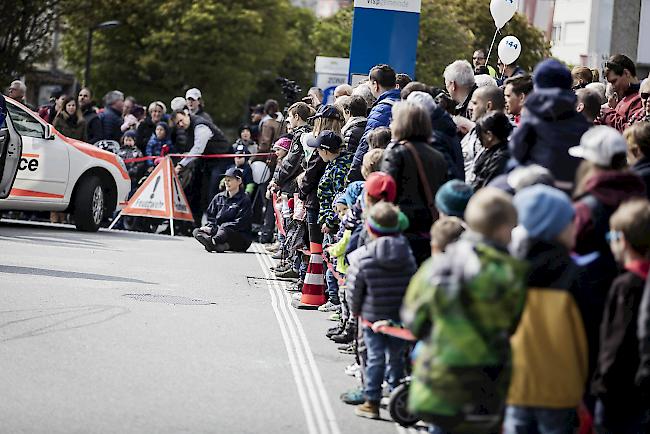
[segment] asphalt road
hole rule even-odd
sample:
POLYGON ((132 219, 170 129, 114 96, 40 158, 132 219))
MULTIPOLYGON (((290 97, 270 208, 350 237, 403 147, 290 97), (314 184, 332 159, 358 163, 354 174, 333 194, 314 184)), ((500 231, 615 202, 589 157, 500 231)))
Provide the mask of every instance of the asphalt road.
POLYGON ((318 434, 359 433, 405 433, 382 412, 383 421, 371 421, 354 416, 352 407, 342 403, 337 396, 357 383, 342 372, 353 357, 339 354, 324 333, 331 324, 324 313, 291 309, 281 283, 269 280, 261 264, 268 260, 250 249, 248 253, 208 254, 194 239, 113 231, 93 234, 76 232, 71 226, 0 222, 0 433, 301 433, 318 434))

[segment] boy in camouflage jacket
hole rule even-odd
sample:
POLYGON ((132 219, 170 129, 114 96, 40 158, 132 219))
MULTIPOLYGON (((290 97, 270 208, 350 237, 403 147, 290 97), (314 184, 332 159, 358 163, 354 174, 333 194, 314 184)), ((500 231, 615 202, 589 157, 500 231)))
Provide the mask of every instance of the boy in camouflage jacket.
POLYGON ((317 191, 317 196, 319 203, 319 211, 318 222, 322 227, 322 232, 325 234, 329 233, 338 227, 339 221, 332 205, 335 197, 337 193, 344 191, 345 187, 345 177, 350 167, 352 160, 352 155, 344 152, 342 138, 334 132, 329 130, 325 130, 320 133, 318 137, 309 140, 308 146, 316 148, 322 160, 327 163, 325 170, 320 180, 317 191))
POLYGON ((409 409, 424 420, 434 423, 446 431, 474 433, 489 432, 499 426, 510 379, 511 367, 510 336, 516 327, 525 301, 525 263, 508 255, 505 246, 509 243, 511 231, 517 223, 517 216, 510 197, 501 191, 488 187, 478 192, 469 202, 465 215, 469 229, 457 243, 447 246, 446 252, 423 264, 410 283, 401 313, 404 323, 423 344, 416 360, 409 392, 409 409))

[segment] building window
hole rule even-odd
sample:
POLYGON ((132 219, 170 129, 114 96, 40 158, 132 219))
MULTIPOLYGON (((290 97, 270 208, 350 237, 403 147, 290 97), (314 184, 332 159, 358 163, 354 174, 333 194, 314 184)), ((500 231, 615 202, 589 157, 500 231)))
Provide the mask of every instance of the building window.
POLYGON ((552 28, 551 39, 552 43, 555 44, 559 43, 561 40, 561 33, 562 27, 561 29, 561 24, 554 24, 552 28))

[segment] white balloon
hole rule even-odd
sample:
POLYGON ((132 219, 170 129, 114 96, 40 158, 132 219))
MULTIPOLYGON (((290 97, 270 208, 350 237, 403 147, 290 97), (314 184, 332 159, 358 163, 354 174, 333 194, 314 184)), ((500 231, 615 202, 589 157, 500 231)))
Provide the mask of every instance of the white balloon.
POLYGON ((490 6, 490 10, 497 29, 501 29, 514 15, 517 9, 517 0, 491 0, 490 6))
POLYGON ((513 64, 519 57, 521 53, 522 47, 520 42, 517 37, 513 36, 505 36, 500 42, 498 46, 498 55, 503 64, 508 65, 513 64))
POLYGON ((271 172, 269 168, 265 162, 261 161, 256 161, 251 164, 253 180, 257 184, 261 184, 269 180, 271 176, 271 172))

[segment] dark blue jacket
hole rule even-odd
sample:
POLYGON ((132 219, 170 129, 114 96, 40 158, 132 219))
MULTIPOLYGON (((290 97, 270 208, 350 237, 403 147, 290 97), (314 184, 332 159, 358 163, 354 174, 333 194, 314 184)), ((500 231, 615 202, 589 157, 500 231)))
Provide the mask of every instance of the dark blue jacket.
POLYGON ((463 158, 461 145, 457 133, 457 129, 453 120, 447 111, 439 105, 436 105, 431 115, 431 119, 434 139, 432 143, 434 148, 443 154, 447 163, 448 179, 457 179, 464 181, 465 179, 463 158))
POLYGON ((227 190, 216 195, 212 200, 207 210, 208 226, 211 226, 211 235, 215 236, 219 228, 227 228, 239 232, 246 237, 251 239, 252 219, 252 206, 249 197, 241 190, 234 196, 229 198, 227 190))
POLYGON ((382 320, 389 320, 400 321, 400 310, 403 298, 410 280, 417 268, 408 240, 402 235, 380 237, 355 251, 348 257, 350 265, 346 276, 349 306, 351 314, 358 315, 371 322, 382 320))
MULTIPOLYGON (((154 156, 154 157, 162 155, 162 149, 164 145, 168 145, 170 154, 174 152, 172 143, 170 138, 166 138, 163 140, 158 139, 154 132, 151 136, 146 146, 146 156, 154 156)), ((153 166, 154 162, 153 160, 146 160, 147 166, 153 166)))
POLYGON ((363 178, 360 171, 364 155, 368 152, 369 146, 367 141, 367 137, 370 132, 375 129, 382 126, 388 127, 392 119, 392 108, 395 102, 400 101, 400 90, 396 89, 392 89, 381 94, 373 106, 368 116, 365 130, 360 142, 355 152, 351 167, 348 176, 348 182, 363 180, 363 178))
POLYGON ((121 137, 122 133, 120 128, 122 124, 122 116, 118 111, 111 107, 106 107, 104 111, 98 116, 101 122, 102 130, 102 139, 107 140, 114 140, 119 142, 121 137))
POLYGON ((252 169, 249 163, 245 162, 242 166, 237 166, 238 169, 242 170, 243 177, 242 179, 243 183, 242 183, 244 188, 249 184, 254 183, 252 169))
POLYGON ((538 89, 529 95, 524 105, 525 109, 519 127, 514 130, 510 140, 510 147, 511 155, 519 165, 537 164, 546 168, 552 173, 556 180, 558 188, 568 191, 572 190, 576 171, 581 159, 569 156, 568 148, 579 145, 580 139, 590 126, 585 117, 576 111, 576 97, 573 91, 557 88, 538 89))

